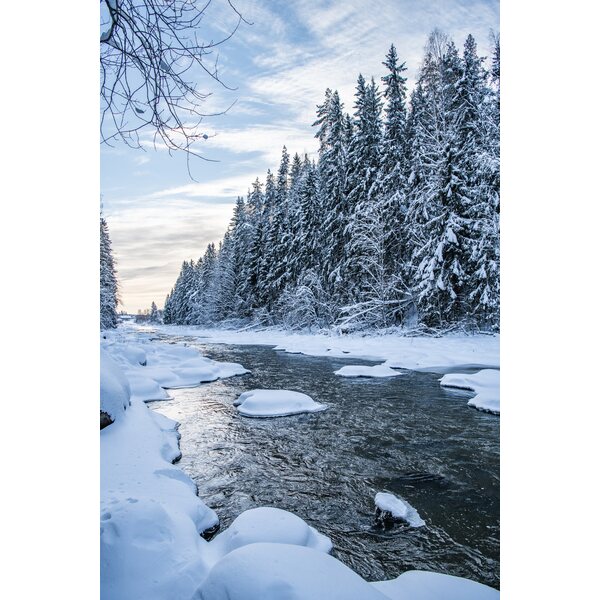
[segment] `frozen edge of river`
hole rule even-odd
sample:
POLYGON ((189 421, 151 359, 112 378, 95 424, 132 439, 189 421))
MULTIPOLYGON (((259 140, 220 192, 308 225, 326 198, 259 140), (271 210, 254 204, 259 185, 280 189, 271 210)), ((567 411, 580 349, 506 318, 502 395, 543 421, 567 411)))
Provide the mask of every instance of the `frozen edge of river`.
MULTIPOLYGON (((134 397, 119 418, 101 432, 101 596, 113 600, 137 597, 161 600, 191 598, 214 600, 221 598, 252 600, 277 600, 283 588, 296 594, 296 598, 374 598, 404 599, 408 572, 391 581, 382 589, 368 583, 341 562, 315 549, 305 548, 295 540, 290 546, 286 531, 279 532, 275 539, 249 538, 246 546, 209 561, 211 544, 200 537, 200 533, 218 522, 217 515, 198 498, 195 483, 179 468, 172 465, 179 455, 177 423, 149 409, 139 397, 134 397), (275 573, 270 564, 278 565, 275 573), (252 588, 258 593, 248 595, 252 588)), ((421 599, 464 598, 465 591, 477 588, 480 595, 468 597, 497 597, 498 592, 481 584, 444 575, 422 573, 421 599), (449 578, 449 588, 443 585, 435 594, 427 593, 430 575, 449 578), (462 590, 455 596, 447 594, 453 589, 462 590), (465 582, 458 585, 450 579, 465 582)), ((119 379, 119 393, 123 393, 123 371, 113 363, 108 375, 104 366, 102 375, 119 379)), ((229 529, 214 540, 227 534, 229 529)))

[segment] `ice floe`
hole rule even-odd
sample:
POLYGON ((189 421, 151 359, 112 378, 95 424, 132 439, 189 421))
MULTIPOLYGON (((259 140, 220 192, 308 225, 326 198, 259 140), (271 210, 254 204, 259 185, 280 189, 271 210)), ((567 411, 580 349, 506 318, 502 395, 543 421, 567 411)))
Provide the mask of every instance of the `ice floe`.
POLYGON ((334 372, 336 375, 344 377, 354 377, 377 378, 392 377, 402 375, 402 373, 383 364, 379 365, 371 366, 353 365, 345 366, 334 372))
POLYGON ((321 411, 327 408, 326 404, 317 403, 309 396, 299 392, 287 390, 275 390, 255 389, 243 393, 233 402, 240 414, 250 417, 273 417, 288 416, 303 413, 309 413, 321 411))
POLYGON ((473 374, 452 373, 445 375, 440 379, 440 386, 470 390, 475 392, 476 396, 469 400, 468 405, 472 406, 480 410, 496 414, 500 414, 500 371, 495 369, 486 369, 473 374))
POLYGON ((390 493, 384 492, 378 492, 375 497, 375 504, 380 513, 380 518, 384 521, 391 518, 394 520, 400 520, 407 523, 413 527, 420 527, 425 525, 425 521, 420 516, 416 509, 410 505, 407 501, 390 493))

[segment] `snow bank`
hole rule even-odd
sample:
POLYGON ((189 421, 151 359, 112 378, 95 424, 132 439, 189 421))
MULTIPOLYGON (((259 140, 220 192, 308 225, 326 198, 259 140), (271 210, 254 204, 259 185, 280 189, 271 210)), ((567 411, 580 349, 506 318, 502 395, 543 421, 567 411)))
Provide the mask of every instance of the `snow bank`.
POLYGON ((387 597, 338 560, 327 554, 311 548, 288 544, 254 543, 237 549, 228 554, 214 566, 194 597, 197 600, 385 600, 387 597))
POLYGON ((352 334, 348 335, 295 333, 277 329, 242 331, 235 331, 219 329, 201 329, 193 326, 157 326, 157 330, 183 335, 202 337, 208 342, 247 345, 264 345, 275 346, 276 350, 315 356, 351 357, 377 361, 386 361, 385 365, 391 368, 401 368, 427 370, 445 369, 463 366, 486 368, 499 368, 499 335, 449 335, 437 338, 433 337, 404 337, 400 334, 370 335, 352 334))
POLYGON ((108 416, 104 421, 105 425, 120 418, 129 405, 130 401, 131 392, 128 380, 118 365, 106 352, 101 349, 100 356, 100 400, 101 422, 102 425, 102 412, 108 416))
POLYGON ((390 493, 380 492, 375 495, 375 501, 376 507, 382 512, 384 520, 388 514, 394 519, 398 519, 403 521, 414 527, 420 527, 425 525, 425 521, 422 520, 416 509, 411 506, 408 502, 390 493))
POLYGON ((272 417, 287 416, 302 413, 310 413, 325 410, 328 406, 316 402, 309 396, 299 392, 287 390, 271 390, 255 389, 243 393, 234 401, 234 405, 238 407, 238 411, 244 416, 253 417, 272 417))
POLYGON ((242 374, 250 372, 238 363, 221 363, 202 356, 198 350, 178 344, 168 344, 151 341, 146 334, 141 334, 133 330, 130 334, 114 333, 102 343, 102 347, 121 368, 130 383, 132 394, 137 399, 148 401, 170 399, 165 389, 192 387, 221 378, 242 374))
POLYGON ((357 365, 345 366, 336 371, 334 374, 345 377, 392 377, 402 375, 402 373, 382 364, 383 365, 367 366, 359 366, 357 365))
POLYGON ((491 369, 486 369, 473 374, 464 374, 458 373, 448 374, 440 379, 440 386, 470 390, 476 392, 476 396, 469 401, 468 405, 472 406, 480 410, 496 414, 500 414, 500 374, 499 370, 491 369))
POLYGON ((171 462, 179 456, 176 422, 152 411, 140 400, 133 400, 125 416, 101 431, 101 597, 112 600, 137 598, 164 600, 190 597, 195 588, 206 574, 208 569, 202 558, 202 550, 208 543, 200 537, 199 533, 218 524, 217 515, 196 497, 196 484, 171 462))
POLYGON ((246 511, 237 517, 227 530, 217 536, 209 543, 207 557, 211 557, 211 562, 215 563, 225 555, 243 546, 255 543, 266 542, 284 544, 289 544, 311 548, 321 552, 328 553, 332 550, 333 545, 329 538, 321 534, 296 515, 283 510, 271 507, 261 507, 246 511))
POLYGON ((405 572, 394 580, 371 583, 373 587, 392 600, 499 600, 500 592, 490 587, 467 579, 444 574, 414 570, 405 572))

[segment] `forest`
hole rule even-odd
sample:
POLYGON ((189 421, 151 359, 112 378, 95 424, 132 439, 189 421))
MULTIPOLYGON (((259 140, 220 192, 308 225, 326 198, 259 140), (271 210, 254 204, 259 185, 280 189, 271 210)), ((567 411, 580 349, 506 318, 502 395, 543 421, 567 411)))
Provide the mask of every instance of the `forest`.
POLYGON ((479 56, 475 39, 469 34, 461 50, 438 29, 430 34, 414 89, 408 94, 406 68, 392 44, 382 64, 386 71, 379 81, 358 76, 352 114, 346 112, 338 92, 327 88, 323 102, 316 107, 315 135, 319 142, 318 158, 290 154, 284 146, 278 168, 253 182, 246 197, 238 197, 229 227, 218 246, 209 244, 201 259, 184 261, 178 278, 164 303, 164 323, 210 325, 252 323, 296 329, 336 329, 343 332, 397 327, 422 333, 454 330, 497 331, 499 326, 500 61, 499 37, 494 37, 490 57, 479 56))

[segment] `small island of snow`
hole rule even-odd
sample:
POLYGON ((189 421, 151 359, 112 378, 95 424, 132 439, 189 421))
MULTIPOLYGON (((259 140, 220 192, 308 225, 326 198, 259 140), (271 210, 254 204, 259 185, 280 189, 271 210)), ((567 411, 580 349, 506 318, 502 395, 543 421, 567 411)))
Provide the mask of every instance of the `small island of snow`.
POLYGON ((288 416, 303 413, 307 413, 318 412, 327 409, 326 405, 316 402, 309 396, 299 392, 287 390, 273 390, 255 389, 243 393, 233 402, 237 408, 238 412, 244 416, 251 417, 271 417, 288 416))
POLYGON ((375 377, 379 378, 384 377, 392 377, 404 374, 383 364, 372 366, 353 365, 345 366, 336 371, 335 370, 335 375, 346 377, 369 377, 367 378, 375 377))

